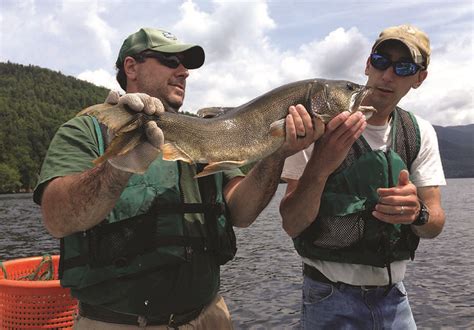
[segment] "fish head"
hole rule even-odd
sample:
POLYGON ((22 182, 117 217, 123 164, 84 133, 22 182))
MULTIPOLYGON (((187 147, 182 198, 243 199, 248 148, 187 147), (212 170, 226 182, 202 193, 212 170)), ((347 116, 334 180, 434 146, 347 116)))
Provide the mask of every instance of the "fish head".
POLYGON ((311 98, 311 106, 313 113, 325 123, 329 122, 333 118, 344 111, 348 111, 352 113, 356 111, 363 111, 367 118, 376 110, 371 107, 359 107, 362 101, 371 88, 364 85, 360 85, 349 81, 339 80, 318 80, 313 87, 313 90, 311 98))

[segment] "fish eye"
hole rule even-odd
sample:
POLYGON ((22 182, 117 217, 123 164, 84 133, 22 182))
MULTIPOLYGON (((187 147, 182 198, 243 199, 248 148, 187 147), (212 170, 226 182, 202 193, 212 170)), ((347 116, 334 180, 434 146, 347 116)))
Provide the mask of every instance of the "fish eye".
POLYGON ((354 90, 354 86, 350 83, 347 83, 346 86, 348 90, 353 91, 354 90))

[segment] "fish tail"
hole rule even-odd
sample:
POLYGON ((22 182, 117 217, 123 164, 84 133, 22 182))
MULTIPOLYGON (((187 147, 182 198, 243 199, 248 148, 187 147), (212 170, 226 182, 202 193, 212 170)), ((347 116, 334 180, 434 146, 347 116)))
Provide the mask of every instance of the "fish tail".
POLYGON ((143 142, 146 138, 144 132, 140 132, 140 130, 125 132, 113 138, 111 142, 107 147, 105 153, 101 156, 93 161, 94 165, 99 165, 103 163, 107 160, 113 157, 122 155, 126 154, 135 148, 139 143, 143 142))
POLYGON ((86 115, 93 116, 115 134, 121 132, 132 131, 139 127, 142 123, 143 114, 129 110, 123 105, 98 104, 87 108, 78 113, 76 116, 81 116, 86 115))

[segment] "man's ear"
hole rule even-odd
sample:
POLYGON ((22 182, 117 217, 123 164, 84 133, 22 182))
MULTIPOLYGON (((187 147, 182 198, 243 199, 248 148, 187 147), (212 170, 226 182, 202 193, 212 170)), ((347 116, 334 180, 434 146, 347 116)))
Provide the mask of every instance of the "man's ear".
POLYGON ((370 61, 370 57, 368 58, 367 58, 365 70, 365 75, 368 76, 369 72, 370 61))
POLYGON ((129 56, 125 58, 124 63, 124 71, 127 77, 127 79, 133 80, 135 79, 137 74, 136 67, 137 61, 132 57, 129 56))
POLYGON ((417 81, 412 85, 412 88, 416 89, 416 88, 420 87, 423 82, 426 78, 428 74, 428 71, 426 70, 424 70, 419 72, 417 81))

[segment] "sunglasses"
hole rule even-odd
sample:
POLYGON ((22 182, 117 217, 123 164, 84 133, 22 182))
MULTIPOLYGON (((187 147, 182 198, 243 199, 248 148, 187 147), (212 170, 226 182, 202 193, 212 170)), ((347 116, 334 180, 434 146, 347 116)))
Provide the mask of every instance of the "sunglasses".
POLYGON ((389 59, 380 54, 372 53, 370 56, 370 62, 373 67, 379 70, 383 71, 392 66, 395 74, 402 77, 411 76, 417 73, 422 67, 416 63, 403 61, 399 61, 393 62, 389 59))
POLYGON ((153 58, 157 59, 160 63, 161 64, 167 67, 172 69, 176 69, 181 64, 186 68, 187 68, 185 64, 183 62, 177 55, 173 54, 167 54, 156 52, 148 52, 143 54, 142 53, 143 58, 153 58))

